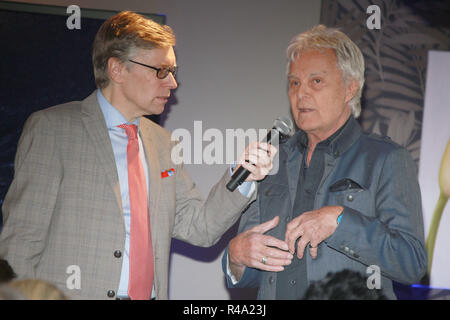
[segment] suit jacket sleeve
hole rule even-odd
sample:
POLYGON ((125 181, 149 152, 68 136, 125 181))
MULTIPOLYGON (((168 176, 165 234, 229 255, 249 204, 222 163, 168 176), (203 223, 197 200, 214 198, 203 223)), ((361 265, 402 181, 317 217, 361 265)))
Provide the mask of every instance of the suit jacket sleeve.
POLYGON ((178 239, 186 241, 192 244, 205 247, 214 245, 220 238, 226 230, 230 228, 238 219, 241 213, 256 196, 256 192, 249 198, 245 197, 237 190, 231 192, 225 187, 230 178, 229 170, 227 169, 222 177, 219 181, 211 190, 206 200, 204 202, 195 184, 187 172, 182 164, 176 168, 176 205, 175 222, 173 236, 178 239))
POLYGON ((14 178, 7 194, 2 208, 4 217, 4 223, 0 238, 0 256, 4 257, 9 262, 16 273, 22 276, 35 277, 34 267, 39 263, 40 255, 44 248, 50 222, 52 216, 61 179, 61 167, 55 145, 55 133, 44 113, 36 113, 29 117, 25 125, 19 142, 15 160, 15 169, 14 178))
POLYGON ((403 148, 396 148, 387 155, 384 163, 375 196, 376 209, 376 217, 369 217, 354 209, 345 206, 341 222, 333 235, 325 241, 327 245, 366 265, 377 265, 380 269, 381 273, 393 280, 404 283, 417 283, 426 272, 427 264, 427 257, 424 245, 424 235, 420 191, 416 175, 415 165, 407 151, 403 148), (349 252, 343 248, 351 248, 353 252, 349 252))

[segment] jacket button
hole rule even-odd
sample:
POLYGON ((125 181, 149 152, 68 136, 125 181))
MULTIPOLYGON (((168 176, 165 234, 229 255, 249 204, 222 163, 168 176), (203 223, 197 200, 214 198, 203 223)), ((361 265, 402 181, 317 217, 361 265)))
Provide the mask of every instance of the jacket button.
POLYGON ((115 252, 114 250, 114 257, 119 258, 123 255, 122 254, 120 250, 116 250, 115 252))
POLYGON ((115 295, 115 291, 113 290, 108 290, 107 295, 108 297, 113 298, 115 295))
POLYGON ((348 195, 347 198, 348 201, 353 201, 354 199, 353 195, 348 195))

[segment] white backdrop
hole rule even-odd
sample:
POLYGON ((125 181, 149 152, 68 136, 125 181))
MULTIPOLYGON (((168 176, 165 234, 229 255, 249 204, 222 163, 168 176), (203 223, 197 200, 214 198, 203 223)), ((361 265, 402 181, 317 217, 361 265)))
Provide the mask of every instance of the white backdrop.
MULTIPOLYGON (((450 137, 450 52, 438 51, 430 51, 428 57, 428 62, 423 122, 421 144, 421 149, 419 169, 419 182, 421 187, 425 230, 425 236, 428 236, 431 220, 440 193, 438 176, 443 154, 450 137)), ((450 253, 449 249, 450 239, 450 203, 447 203, 441 218, 435 245, 433 259, 431 274, 431 285, 437 287, 443 287, 450 288, 450 253)))

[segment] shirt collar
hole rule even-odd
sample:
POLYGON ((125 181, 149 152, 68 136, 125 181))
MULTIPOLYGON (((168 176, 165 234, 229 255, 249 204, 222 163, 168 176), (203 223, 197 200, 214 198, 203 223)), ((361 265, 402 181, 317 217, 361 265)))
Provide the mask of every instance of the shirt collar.
MULTIPOLYGON (((354 117, 351 114, 348 120, 334 133, 326 139, 320 142, 317 146, 324 147, 326 151, 331 154, 336 158, 348 150, 353 143, 358 139, 361 134, 361 129, 358 123, 354 117)), ((308 147, 308 139, 307 134, 303 130, 299 129, 297 133, 289 139, 287 143, 292 147, 298 147, 302 153, 308 147)))
POLYGON ((124 116, 105 98, 100 89, 97 89, 97 99, 104 116, 107 128, 110 129, 114 128, 122 124, 133 124, 137 125, 139 132, 139 118, 132 122, 128 122, 124 116))

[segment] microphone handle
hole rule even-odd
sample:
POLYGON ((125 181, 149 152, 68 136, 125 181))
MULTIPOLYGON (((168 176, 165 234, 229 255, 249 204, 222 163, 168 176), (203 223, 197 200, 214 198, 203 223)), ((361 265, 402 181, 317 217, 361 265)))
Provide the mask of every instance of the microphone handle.
POLYGON ((250 171, 241 166, 234 172, 234 173, 231 178, 231 179, 226 186, 228 190, 232 192, 250 175, 250 171))

